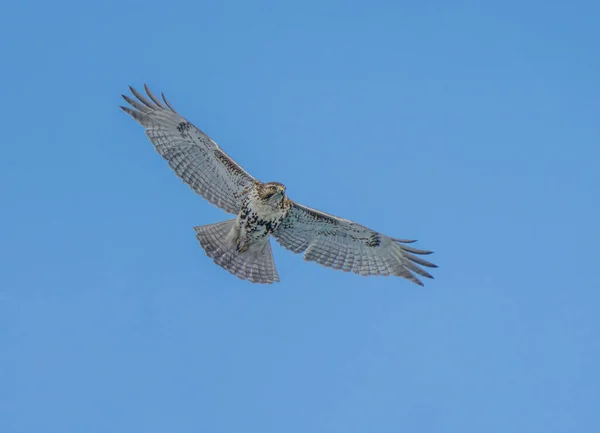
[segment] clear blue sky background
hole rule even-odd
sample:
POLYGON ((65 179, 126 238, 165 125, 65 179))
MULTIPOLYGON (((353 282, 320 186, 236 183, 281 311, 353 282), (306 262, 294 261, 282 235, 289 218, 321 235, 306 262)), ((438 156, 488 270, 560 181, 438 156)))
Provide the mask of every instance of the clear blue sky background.
POLYGON ((600 432, 600 278, 598 273, 600 202, 600 4, 594 1, 412 2, 273 1, 139 2, 127 1, 4 2, 0 9, 2 156, 0 163, 0 432, 9 433, 301 432, 591 433, 600 432), (436 279, 422 288, 398 278, 365 278, 322 268, 275 245, 281 284, 260 287, 239 280, 211 263, 197 243, 192 227, 228 218, 181 183, 156 153, 138 125, 117 108, 130 83, 141 89, 144 82, 167 95, 173 104, 259 179, 283 181, 294 200, 352 219, 393 236, 419 239, 419 247, 435 250, 436 279))

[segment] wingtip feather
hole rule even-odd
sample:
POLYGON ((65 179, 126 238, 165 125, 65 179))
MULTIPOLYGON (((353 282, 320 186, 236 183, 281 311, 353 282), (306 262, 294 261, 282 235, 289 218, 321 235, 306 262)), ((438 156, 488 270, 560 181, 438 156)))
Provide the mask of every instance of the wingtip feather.
POLYGON ((432 251, 424 250, 411 247, 404 245, 400 245, 400 248, 404 251, 406 251, 414 254, 423 255, 429 255, 433 253, 432 251))
POLYGON ((395 238, 392 238, 394 241, 402 243, 413 243, 417 241, 415 240, 411 240, 395 238))
POLYGON ((145 82, 144 84, 144 89, 153 102, 159 107, 163 109, 165 108, 160 101, 152 92, 149 88, 145 82))
POLYGON ((161 92, 161 96, 163 100, 167 106, 172 112, 177 113, 177 112, 170 103, 167 99, 163 92, 161 92))
POLYGON ((139 92, 131 86, 129 86, 130 90, 135 97, 141 102, 149 108, 151 109, 155 109, 157 107, 154 105, 146 98, 139 92))

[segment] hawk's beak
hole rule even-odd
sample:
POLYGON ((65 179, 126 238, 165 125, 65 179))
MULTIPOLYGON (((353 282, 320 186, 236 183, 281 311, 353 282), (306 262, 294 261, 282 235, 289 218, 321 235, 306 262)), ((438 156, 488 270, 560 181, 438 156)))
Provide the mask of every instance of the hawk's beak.
POLYGON ((283 187, 279 187, 279 191, 281 195, 282 194, 285 192, 285 188, 283 187))

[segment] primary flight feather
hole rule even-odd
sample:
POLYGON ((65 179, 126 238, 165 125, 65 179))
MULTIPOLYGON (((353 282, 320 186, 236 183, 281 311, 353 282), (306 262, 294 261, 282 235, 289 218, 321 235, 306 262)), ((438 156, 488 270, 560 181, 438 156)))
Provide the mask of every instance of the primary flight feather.
POLYGON ((223 151, 213 140, 178 113, 162 94, 162 101, 144 85, 147 97, 130 87, 131 92, 137 100, 122 94, 130 107, 120 107, 145 128, 145 132, 157 151, 181 179, 204 198, 236 217, 224 222, 195 227, 196 237, 208 256, 217 264, 238 277, 256 283, 272 283, 279 280, 270 245, 270 236, 274 237, 281 245, 295 253, 304 253, 304 259, 332 268, 364 275, 393 275, 403 277, 422 286, 415 274, 429 278, 434 278, 421 267, 433 268, 437 266, 417 256, 432 253, 405 245, 414 241, 389 237, 356 223, 296 203, 287 197, 285 186, 277 182, 262 183, 253 177, 223 151))

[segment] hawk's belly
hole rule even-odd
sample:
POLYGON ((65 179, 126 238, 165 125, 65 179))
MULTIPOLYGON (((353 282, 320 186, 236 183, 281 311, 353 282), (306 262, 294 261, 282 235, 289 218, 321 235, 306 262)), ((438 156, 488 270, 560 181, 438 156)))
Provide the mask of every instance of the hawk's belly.
POLYGON ((264 246, 273 232, 281 223, 286 214, 286 209, 275 208, 267 204, 259 203, 252 201, 248 201, 243 207, 237 219, 238 229, 238 251, 242 252, 247 250, 254 251, 262 250, 264 246))

